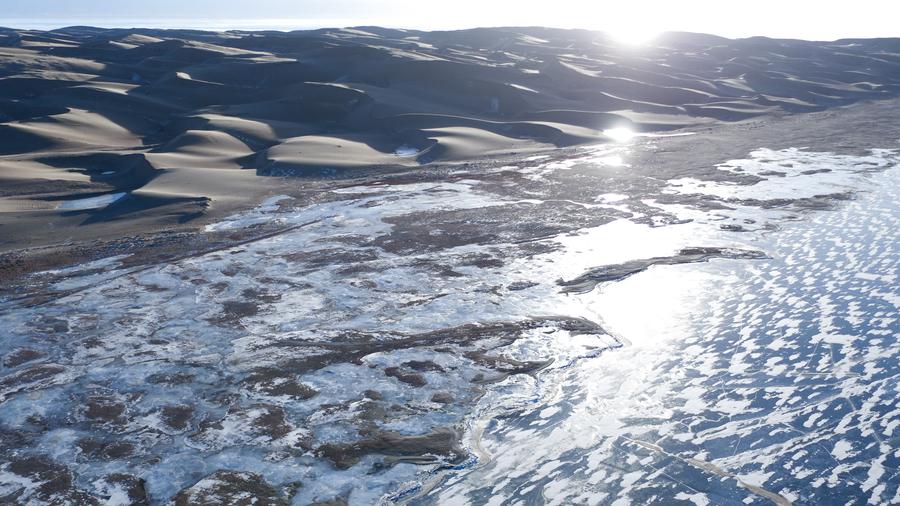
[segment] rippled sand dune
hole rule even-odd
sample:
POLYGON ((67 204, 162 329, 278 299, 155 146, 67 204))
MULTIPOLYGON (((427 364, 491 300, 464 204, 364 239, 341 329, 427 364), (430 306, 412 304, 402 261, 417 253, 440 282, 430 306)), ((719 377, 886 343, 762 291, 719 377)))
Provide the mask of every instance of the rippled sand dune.
POLYGON ((74 27, 47 32, 0 29, 0 212, 1 250, 95 239, 110 240, 165 230, 192 230, 202 221, 245 206, 273 190, 277 182, 256 175, 345 176, 372 167, 408 168, 611 140, 604 132, 619 128, 651 132, 788 113, 817 111, 858 101, 894 97, 900 89, 900 42, 894 39, 811 42, 757 38, 737 40, 687 33, 669 33, 645 48, 623 47, 599 33, 535 28, 424 32, 366 28, 281 33, 120 30, 74 27), (129 192, 117 205, 74 213, 60 202, 114 192, 129 192))

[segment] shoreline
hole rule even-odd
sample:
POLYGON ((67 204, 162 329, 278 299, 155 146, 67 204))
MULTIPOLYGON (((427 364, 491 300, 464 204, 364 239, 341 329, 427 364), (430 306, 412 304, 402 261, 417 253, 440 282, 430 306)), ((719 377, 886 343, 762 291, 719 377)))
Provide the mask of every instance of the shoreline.
MULTIPOLYGON (((723 159, 737 157, 760 145, 779 147, 800 144, 831 152, 858 152, 867 145, 883 144, 893 134, 885 129, 867 144, 865 138, 874 136, 859 128, 841 135, 842 141, 850 149, 821 140, 837 134, 846 122, 865 124, 871 122, 882 124, 894 116, 891 105, 900 107, 900 99, 865 102, 819 112, 752 119, 737 123, 722 123, 684 132, 690 136, 653 136, 637 137, 625 143, 590 144, 496 157, 486 156, 450 164, 430 164, 417 167, 367 168, 329 179, 314 179, 299 177, 256 177, 267 192, 255 198, 247 197, 241 203, 206 213, 189 223, 163 227, 151 233, 141 232, 139 227, 128 227, 132 232, 122 237, 22 247, 0 252, 0 293, 10 296, 26 287, 20 285, 33 274, 43 271, 59 269, 116 255, 127 255, 126 266, 152 265, 188 255, 196 255, 233 246, 241 242, 279 232, 278 226, 262 226, 258 230, 229 233, 206 232, 203 228, 228 216, 254 208, 268 195, 286 195, 295 199, 294 205, 313 204, 329 197, 330 190, 362 184, 445 180, 455 172, 476 174, 507 165, 528 165, 551 159, 565 161, 586 150, 633 146, 631 165, 668 166, 667 171, 672 175, 697 171, 699 165, 708 167, 723 159), (684 163, 687 170, 677 171, 676 163, 684 163), (652 144, 661 145, 661 149, 645 149, 652 144)), ((701 169, 700 175, 713 178, 734 177, 718 172, 701 169)), ((900 128, 893 127, 896 140, 900 143, 900 128)))

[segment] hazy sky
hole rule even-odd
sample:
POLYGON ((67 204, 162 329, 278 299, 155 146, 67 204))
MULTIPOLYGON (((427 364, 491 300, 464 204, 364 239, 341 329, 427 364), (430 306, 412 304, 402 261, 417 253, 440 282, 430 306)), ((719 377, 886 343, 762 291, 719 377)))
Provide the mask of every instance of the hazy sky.
POLYGON ((402 28, 449 29, 483 26, 511 26, 534 25, 584 28, 638 34, 668 30, 680 30, 712 33, 732 37, 760 35, 824 40, 846 37, 900 36, 900 0, 624 0, 620 1, 532 0, 504 1, 479 0, 77 0, 0 0, 0 25, 27 28, 49 28, 77 24, 104 26, 182 27, 220 29, 295 29, 330 26, 377 25, 402 28))

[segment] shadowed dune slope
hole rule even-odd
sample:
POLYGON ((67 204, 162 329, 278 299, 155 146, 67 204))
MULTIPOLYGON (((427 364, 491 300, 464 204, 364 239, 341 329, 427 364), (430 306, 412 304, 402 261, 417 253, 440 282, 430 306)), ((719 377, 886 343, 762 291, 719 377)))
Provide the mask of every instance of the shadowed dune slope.
POLYGON ((756 38, 733 40, 701 34, 668 33, 644 48, 624 48, 597 32, 535 28, 497 28, 444 32, 420 32, 369 27, 290 32, 227 32, 71 27, 48 32, 0 29, 0 184, 6 187, 0 201, 0 235, 7 237, 0 250, 21 244, 23 235, 39 238, 42 224, 90 226, 106 219, 126 220, 137 215, 150 230, 228 209, 270 191, 273 175, 328 177, 347 175, 360 168, 387 167, 405 168, 609 140, 602 131, 621 127, 650 132, 772 115, 807 112, 900 94, 900 39, 849 40, 821 42, 756 38), (56 201, 120 191, 134 192, 126 214, 99 209, 73 215, 53 210, 56 201))

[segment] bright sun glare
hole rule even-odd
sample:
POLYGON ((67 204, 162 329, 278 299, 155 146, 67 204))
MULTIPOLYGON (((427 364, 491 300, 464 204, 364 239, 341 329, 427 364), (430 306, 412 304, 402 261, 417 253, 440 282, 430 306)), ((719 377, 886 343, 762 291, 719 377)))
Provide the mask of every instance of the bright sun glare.
POLYGON ((601 133, 616 142, 626 142, 632 139, 636 135, 634 131, 629 128, 625 127, 617 127, 605 130, 601 133))
POLYGON ((640 46, 649 43, 658 35, 658 31, 648 27, 626 26, 606 30, 606 32, 612 39, 621 44, 627 46, 640 46))
POLYGON ((649 43, 666 28, 665 19, 657 18, 655 14, 646 12, 649 6, 645 3, 641 4, 635 3, 617 2, 613 3, 603 2, 602 7, 595 7, 588 13, 594 21, 595 29, 604 32, 615 42, 624 47, 638 47, 649 43))

